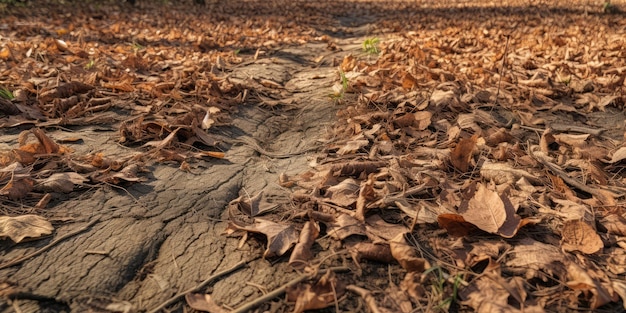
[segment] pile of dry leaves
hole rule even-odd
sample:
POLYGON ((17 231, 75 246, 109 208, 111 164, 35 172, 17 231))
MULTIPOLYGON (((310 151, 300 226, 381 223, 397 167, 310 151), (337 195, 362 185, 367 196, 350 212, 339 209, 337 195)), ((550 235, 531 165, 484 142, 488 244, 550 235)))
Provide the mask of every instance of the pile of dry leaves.
MULTIPOLYGON (((340 111, 328 154, 318 160, 311 171, 295 177, 282 177, 281 185, 296 188, 293 198, 298 205, 292 217, 303 222, 299 236, 291 224, 257 219, 253 225, 242 225, 234 219, 230 229, 265 233, 269 240, 264 256, 283 255, 294 245, 289 262, 297 269, 320 261, 310 251, 316 239, 324 235, 344 243, 356 265, 366 260, 400 265, 406 273, 397 286, 392 281, 378 298, 380 302, 366 300, 371 312, 452 309, 459 303, 478 312, 534 312, 613 308, 626 298, 626 218, 622 203, 626 190, 622 173, 625 154, 623 111, 626 68, 622 31, 626 25, 620 17, 593 14, 572 16, 555 9, 522 22, 507 15, 478 22, 474 20, 436 21, 436 27, 424 24, 419 13, 401 20, 416 20, 408 26, 388 20, 380 26, 392 29, 412 29, 386 37, 377 56, 347 56, 339 67, 340 81, 334 89, 339 101, 347 107, 340 111), (355 101, 347 98, 350 94, 359 96, 355 101)), ((345 284, 330 285, 326 276, 299 296, 295 311, 331 306, 346 292, 345 284)), ((254 201, 234 203, 250 217, 264 212, 260 194, 254 201)), ((374 40, 364 42, 364 50, 370 50, 374 40)), ((370 300, 371 292, 362 289, 360 294, 370 300)))
MULTIPOLYGON (((0 235, 16 242, 51 233, 53 226, 37 213, 48 206, 54 195, 92 186, 141 182, 145 163, 155 161, 177 161, 183 171, 195 159, 225 157, 210 129, 227 123, 241 102, 255 100, 243 84, 228 79, 228 70, 259 57, 261 49, 332 39, 314 31, 334 15, 360 14, 377 17, 376 36, 365 41, 363 54, 346 56, 340 63, 332 101, 342 106, 324 154, 312 162, 310 171, 293 177, 282 175, 280 185, 293 189, 293 208, 280 211, 288 220, 275 218, 276 208, 260 194, 234 200, 227 210, 232 213, 228 233, 261 233, 267 237, 266 259, 287 255, 294 270, 313 272, 329 258, 340 265, 343 256, 350 256, 349 267, 363 271, 363 280, 347 284, 331 269, 317 281, 290 286, 286 291, 297 312, 335 306, 347 291, 360 295, 371 312, 405 312, 467 309, 482 312, 538 312, 621 307, 626 297, 626 217, 623 205, 626 183, 622 173, 626 155, 623 108, 626 71, 626 21, 621 14, 602 14, 599 7, 548 2, 494 4, 481 1, 416 4, 412 1, 280 2, 282 14, 269 19, 263 14, 279 8, 243 0, 225 5, 209 19, 195 19, 171 9, 159 19, 104 15, 88 6, 83 17, 68 25, 61 19, 48 18, 37 20, 17 14, 2 17, 0 84, 3 89, 0 101, 0 128, 22 129, 18 144, 0 152, 0 235), (135 149, 127 155, 107 155, 101 152, 78 153, 68 145, 82 140, 77 137, 51 139, 46 129, 97 125, 116 128, 119 143, 135 149), (367 281, 368 267, 376 263, 400 265, 403 274, 381 285, 367 281), (331 238, 343 252, 324 254, 317 242, 331 238), (229 13, 248 8, 258 13, 244 17, 229 13), (160 29, 159 35, 142 31, 142 26, 160 29), (252 58, 239 55, 241 50, 257 51, 252 58), (227 17, 240 28, 224 27, 227 17)), ((188 295, 188 305, 214 312, 223 310, 202 295, 188 295)))

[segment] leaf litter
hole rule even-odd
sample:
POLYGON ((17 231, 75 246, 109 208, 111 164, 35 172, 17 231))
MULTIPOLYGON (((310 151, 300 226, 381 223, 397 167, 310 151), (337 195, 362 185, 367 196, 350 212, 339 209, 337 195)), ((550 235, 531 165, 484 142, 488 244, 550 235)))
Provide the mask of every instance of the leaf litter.
MULTIPOLYGON (((281 256, 290 254, 289 263, 296 271, 315 271, 325 262, 345 263, 341 253, 325 254, 324 247, 345 248, 355 268, 352 274, 327 274, 285 290, 295 312, 342 305, 346 290, 360 295, 370 311, 420 311, 537 312, 587 309, 611 311, 625 304, 626 222, 622 203, 626 189, 622 172, 626 153, 624 139, 624 20, 620 14, 603 14, 583 0, 566 4, 539 2, 532 5, 511 0, 497 8, 483 1, 422 3, 418 10, 411 1, 384 2, 322 2, 308 5, 327 12, 345 13, 348 3, 352 12, 379 15, 374 28, 379 35, 373 55, 350 54, 336 63, 338 83, 328 91, 341 106, 327 146, 306 172, 294 177, 281 176, 280 184, 293 190, 292 208, 281 208, 268 201, 264 194, 236 199, 229 205, 230 221, 226 233, 259 233, 266 237, 264 257, 282 261, 281 256), (393 268, 393 277, 378 279, 375 270, 382 263, 393 268)), ((208 21, 221 35, 198 36, 165 21, 186 20, 190 28, 207 22, 187 19, 174 9, 156 23, 164 31, 126 34, 122 30, 136 30, 128 21, 111 19, 105 28, 83 28, 50 19, 29 24, 12 15, 4 17, 11 38, 2 40, 0 84, 9 88, 15 97, 0 101, 0 127, 7 129, 27 129, 20 134, 18 144, 0 153, 0 197, 3 207, 1 234, 17 243, 51 233, 55 228, 41 216, 26 214, 20 207, 44 209, 56 193, 71 193, 90 185, 141 183, 146 164, 156 161, 188 164, 198 158, 225 158, 213 129, 227 124, 249 95, 248 85, 258 86, 258 104, 273 103, 269 95, 284 87, 272 80, 240 81, 228 77, 227 71, 246 62, 247 57, 226 50, 239 40, 242 46, 264 48, 315 41, 333 42, 294 22, 278 27, 285 19, 269 20, 264 24, 219 11, 215 15, 235 19, 242 27, 227 28, 221 22, 208 21), (50 137, 47 129, 109 124, 118 130, 118 142, 138 152, 120 157, 102 153, 78 154, 66 145, 81 142, 50 137), (176 46, 147 46, 158 39, 194 41, 192 52, 176 46), (88 34, 100 38, 101 43, 79 40, 88 34), (56 34, 56 38, 31 34, 37 32, 56 34)), ((193 309, 217 312, 225 310, 207 294, 188 293, 187 302, 193 309)), ((310 25, 323 25, 325 20, 315 15, 310 25)), ((253 5, 242 0, 242 8, 253 5)))

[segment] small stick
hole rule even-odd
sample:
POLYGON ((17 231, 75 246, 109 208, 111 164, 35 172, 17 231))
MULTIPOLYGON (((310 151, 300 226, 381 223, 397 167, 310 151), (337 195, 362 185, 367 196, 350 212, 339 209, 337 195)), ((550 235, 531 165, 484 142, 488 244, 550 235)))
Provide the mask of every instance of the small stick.
POLYGON ((99 218, 95 219, 79 229, 68 233, 54 240, 47 245, 31 253, 21 257, 15 259, 11 261, 0 265, 0 269, 4 269, 20 264, 25 261, 42 253, 49 249, 60 242, 68 238, 78 234, 86 230, 98 222, 99 218))
POLYGON ((510 36, 508 34, 507 37, 502 63, 500 74, 497 91, 495 100, 495 104, 498 105, 498 99, 500 91, 501 86, 502 78, 504 74, 504 70, 506 62, 506 58, 508 53, 508 49, 510 36))
MULTIPOLYGON (((229 313, 242 313, 247 312, 268 301, 281 295, 286 292, 288 288, 312 277, 312 275, 308 274, 303 274, 295 278, 281 286, 266 294, 237 308, 229 313)), ((338 272, 342 272, 351 270, 347 267, 332 267, 327 269, 320 270, 315 274, 323 274, 329 271, 338 272)))
POLYGON ((606 130, 602 129, 597 129, 586 127, 571 125, 570 125, 555 123, 556 124, 551 124, 550 127, 551 128, 556 131, 567 132, 575 132, 593 135, 594 136, 599 136, 606 130))
POLYGON ((547 160, 544 156, 533 153, 532 154, 533 157, 562 179, 566 183, 580 190, 588 193, 592 195, 596 196, 600 199, 604 199, 607 195, 602 193, 605 192, 612 197, 615 198, 619 197, 620 195, 608 190, 603 190, 594 188, 587 185, 575 179, 570 176, 564 171, 560 169, 557 165, 547 160))
POLYGON ((245 260, 238 263, 230 268, 223 270, 212 275, 199 284, 193 287, 175 295, 148 312, 151 313, 155 313, 174 303, 187 294, 194 292, 202 288, 214 280, 220 277, 228 274, 246 265, 249 261, 245 260))
POLYGON ((353 285, 347 285, 346 289, 360 296, 364 300, 370 311, 370 312, 375 313, 379 313, 381 312, 376 304, 375 300, 370 291, 360 287, 353 285))

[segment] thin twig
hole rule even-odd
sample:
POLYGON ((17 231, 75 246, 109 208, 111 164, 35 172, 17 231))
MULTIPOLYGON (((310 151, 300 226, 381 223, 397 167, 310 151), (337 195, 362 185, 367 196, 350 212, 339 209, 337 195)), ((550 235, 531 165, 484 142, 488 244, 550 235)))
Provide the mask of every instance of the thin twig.
POLYGON ((601 134, 606 130, 601 128, 597 129, 595 128, 585 127, 573 125, 562 124, 558 123, 555 123, 550 125, 550 129, 551 128, 556 131, 567 132, 576 132, 585 134, 589 134, 597 137, 601 135, 601 134))
POLYGON ((158 312, 168 306, 171 305, 187 294, 194 292, 202 288, 216 279, 220 277, 228 274, 242 267, 252 260, 244 260, 229 268, 213 274, 199 284, 193 287, 175 295, 148 312, 150 313, 154 313, 158 312))
POLYGON ((381 312, 376 304, 376 302, 370 291, 360 287, 353 285, 348 285, 345 289, 355 293, 361 297, 365 302, 371 313, 379 313, 381 312))
POLYGON ((535 159, 541 163, 558 176, 566 183, 580 190, 595 196, 602 200, 602 199, 606 199, 607 195, 613 198, 616 198, 622 196, 619 194, 617 194, 609 190, 598 189, 587 185, 586 184, 575 179, 570 176, 557 165, 551 162, 544 156, 542 154, 533 152, 531 154, 535 159))
POLYGON ((509 40, 510 36, 508 34, 507 37, 502 63, 498 85, 495 101, 495 104, 498 105, 498 99, 500 91, 501 86, 502 78, 504 74, 504 70, 506 62, 507 53, 508 53, 509 40))
POLYGON ((49 249, 60 242, 68 238, 78 234, 86 230, 98 222, 99 221, 98 217, 84 226, 74 231, 68 233, 55 239, 47 245, 31 253, 13 260, 4 264, 0 265, 0 269, 4 269, 10 267, 20 264, 25 261, 42 253, 49 249))
MULTIPOLYGON (((242 313, 247 312, 270 300, 279 296, 286 292, 288 288, 297 284, 312 277, 312 274, 304 274, 297 277, 268 293, 252 301, 248 302, 244 304, 229 313, 242 313)), ((342 272, 351 270, 347 267, 331 267, 331 268, 320 270, 314 274, 323 274, 329 271, 338 272, 342 272)))

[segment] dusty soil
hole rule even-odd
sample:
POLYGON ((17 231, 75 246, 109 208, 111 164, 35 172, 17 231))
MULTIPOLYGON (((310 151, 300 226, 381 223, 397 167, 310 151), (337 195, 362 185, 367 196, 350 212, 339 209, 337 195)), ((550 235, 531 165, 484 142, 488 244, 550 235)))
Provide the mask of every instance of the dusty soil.
MULTIPOLYGON (((193 290, 207 294, 224 308, 233 309, 249 303, 314 268, 345 267, 335 273, 342 284, 368 289, 383 312, 488 311, 493 307, 474 305, 470 292, 482 278, 491 277, 485 269, 510 257, 513 247, 531 238, 559 246, 559 238, 549 226, 530 219, 536 212, 524 206, 518 211, 534 229, 518 228, 524 235, 503 238, 483 233, 463 239, 448 235, 432 216, 419 221, 396 202, 386 204, 393 209, 371 208, 385 220, 380 225, 399 225, 413 233, 420 257, 435 268, 416 280, 424 285, 409 291, 406 265, 397 258, 355 257, 355 249, 364 237, 388 240, 393 227, 350 233, 339 241, 331 237, 331 226, 322 226, 322 235, 311 248, 315 254, 306 270, 293 268, 288 255, 263 257, 269 239, 257 233, 225 235, 236 218, 229 203, 240 197, 248 199, 263 192, 263 202, 274 206, 263 218, 297 225, 302 230, 307 209, 320 208, 353 211, 354 203, 345 206, 303 200, 302 192, 294 198, 294 186, 311 191, 306 195, 326 196, 306 182, 308 173, 329 161, 381 162, 389 166, 414 162, 419 175, 434 177, 427 187, 437 191, 406 195, 412 205, 420 201, 431 204, 426 208, 445 207, 445 185, 461 195, 484 161, 469 162, 470 169, 460 170, 455 162, 436 160, 486 124, 485 116, 498 123, 523 144, 542 136, 544 125, 570 125, 603 129, 602 138, 616 147, 624 135, 623 93, 602 110, 547 112, 544 107, 553 104, 544 97, 515 98, 515 80, 505 79, 501 99, 546 106, 524 116, 511 106, 487 106, 500 92, 497 79, 485 79, 473 86, 461 77, 471 72, 449 69, 464 62, 408 65, 432 69, 425 83, 416 76, 407 88, 405 70, 393 68, 402 58, 377 62, 379 53, 365 53, 363 43, 374 38, 386 44, 382 56, 401 53, 408 36, 432 36, 417 40, 421 46, 484 64, 480 71, 496 77, 507 42, 496 46, 455 37, 474 24, 483 31, 489 43, 494 30, 515 34, 525 22, 532 32, 543 18, 581 22, 584 15, 610 35, 625 31, 619 15, 602 15, 601 8, 587 4, 573 7, 557 2, 487 4, 459 1, 440 4, 400 1, 273 1, 209 2, 205 8, 185 3, 162 4, 139 1, 138 6, 105 2, 65 5, 45 0, 41 5, 12 8, 0 19, 0 28, 16 39, 0 68, 2 84, 27 91, 26 104, 42 107, 45 114, 28 111, 1 116, 0 151, 12 151, 20 146, 23 133, 37 127, 76 156, 103 155, 106 159, 139 164, 139 173, 98 180, 120 169, 102 170, 69 193, 36 190, 15 199, 2 195, 3 215, 39 214, 55 225, 52 235, 14 244, 10 239, 0 240, 0 295, 8 301, 0 304, 2 312, 193 312, 181 294, 199 285, 212 275, 242 262, 246 264, 193 290), (367 146, 343 153, 340 148, 363 130, 351 123, 366 115, 375 117, 362 123, 364 132, 381 119, 388 133, 369 136, 398 139, 393 149, 381 144, 379 155, 367 146), (60 90, 46 103, 44 91, 70 81, 80 81, 96 87, 78 97, 78 104, 109 97, 109 107, 82 106, 80 115, 67 108, 60 90), (437 102, 432 125, 405 134, 399 116, 437 102), (351 85, 338 92, 342 78, 338 70, 349 55, 358 60, 356 67, 379 83, 352 78, 351 85), (430 97, 444 83, 452 83, 473 99, 449 104, 430 97), (200 140, 190 135, 210 106, 222 110, 200 140), (470 112, 483 118, 464 125, 456 118, 471 110, 458 107, 483 101, 470 112), (409 154, 436 141, 439 151, 398 160, 395 156, 409 154), (461 129, 455 138, 442 126, 458 123, 461 129), (198 157, 198 151, 225 152, 214 157, 198 157), (42 207, 36 204, 46 192, 53 199, 42 207), (488 91, 487 100, 478 100, 478 85, 488 91), (455 282, 452 273, 463 266, 464 277, 455 282), (469 248, 482 242, 492 246, 483 250, 469 248), (542 118, 542 124, 528 124, 532 116, 542 118), (458 300, 460 284, 469 290, 458 300), (404 77, 398 89, 388 87, 404 77), (485 56, 471 49, 481 45, 485 56), (27 55, 30 41, 38 44, 27 55), (442 37, 450 41, 434 48, 442 37), (492 27, 485 21, 495 16, 492 27)), ((601 302, 598 289, 569 285, 550 279, 509 280, 499 286, 512 294, 508 304, 524 312, 524 305, 538 311, 594 310, 597 303, 607 312, 622 309, 624 270, 610 275, 616 289, 601 302), (512 289, 531 290, 517 295, 512 289)), ((366 297, 348 293, 333 300, 326 311, 365 312, 376 309, 366 297)), ((255 312, 294 312, 294 302, 281 295, 255 304, 255 312)), ((340 181, 359 178, 362 189, 373 176, 345 172, 340 181)), ((602 234, 607 250, 621 239, 609 231, 602 234)), ((558 89, 551 83, 532 81, 526 89, 558 89)), ((63 161, 32 164, 39 175, 48 167, 63 161)), ((403 169, 387 175, 395 179, 412 171, 403 169)), ((624 85, 622 68, 614 75, 622 77, 613 94, 624 85)), ((517 56, 529 49, 517 47, 508 52, 517 56)), ((622 176, 616 165, 608 165, 615 177, 622 176)), ((624 214, 618 200, 609 206, 624 214)), ((560 103, 572 104, 573 98, 559 99, 560 103)), ((590 207, 609 207, 605 202, 590 207)), ((519 74, 512 69, 507 77, 519 74)))
MULTIPOLYGON (((235 84, 248 85, 251 94, 239 104, 228 122, 213 128, 210 135, 218 142, 217 148, 227 152, 223 159, 201 160, 192 163, 188 171, 180 171, 178 162, 151 163, 144 169, 149 180, 136 184, 95 186, 66 195, 58 195, 45 214, 56 226, 55 234, 45 239, 18 245, 2 242, 2 263, 13 260, 46 246, 65 234, 80 231, 41 254, 0 271, 1 276, 18 285, 20 291, 12 296, 12 303, 0 305, 7 312, 67 312, 135 310, 150 311, 178 292, 194 286, 215 272, 247 260, 247 266, 208 287, 217 301, 235 308, 299 275, 279 259, 267 260, 261 258, 263 239, 244 241, 223 235, 228 220, 227 203, 241 195, 252 195, 262 191, 272 202, 288 208, 290 204, 290 191, 278 185, 279 174, 295 175, 306 170, 315 152, 323 150, 326 134, 332 126, 338 106, 329 96, 332 86, 337 80, 336 63, 349 53, 360 53, 364 35, 373 35, 364 19, 346 16, 328 27, 329 33, 336 33, 333 50, 326 42, 285 45, 260 50, 263 54, 255 60, 251 50, 241 52, 242 64, 226 67, 224 74, 235 84), (264 80, 272 81, 271 89, 257 83, 264 80), (264 94, 265 102, 260 101, 256 94, 264 94)), ((79 155, 99 151, 108 156, 127 156, 130 149, 119 144, 118 124, 47 129, 50 138, 80 137, 80 143, 68 145, 79 155)), ((145 14, 157 14, 164 8, 145 2, 138 9, 125 6, 107 8, 106 15, 120 14, 119 19, 136 19, 145 14)), ((22 127, 3 129, 2 148, 14 147, 22 127)), ((175 4, 167 8, 177 11, 179 20, 194 15, 197 7, 175 4)), ((104 14, 91 6, 87 8, 68 8, 79 14, 104 14)), ((127 121, 127 112, 116 111, 113 120, 127 121)), ((180 299, 166 310, 180 310, 185 299, 180 299)), ((284 305, 269 303, 263 306, 287 309, 284 305)), ((21 12, 43 13, 31 8, 21 12)), ((49 10, 55 12, 60 9, 51 4, 49 10)), ((131 94, 125 101, 133 102, 131 94)))

